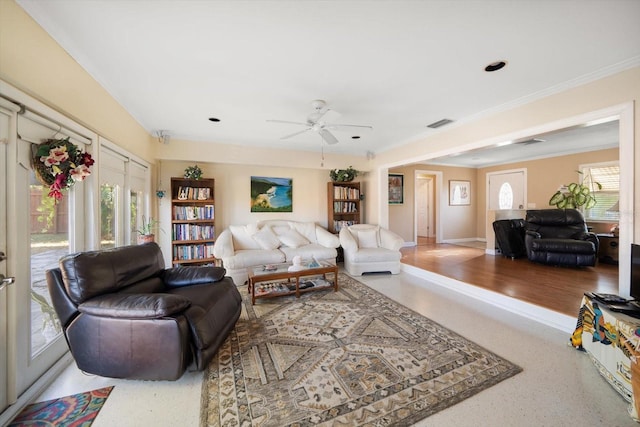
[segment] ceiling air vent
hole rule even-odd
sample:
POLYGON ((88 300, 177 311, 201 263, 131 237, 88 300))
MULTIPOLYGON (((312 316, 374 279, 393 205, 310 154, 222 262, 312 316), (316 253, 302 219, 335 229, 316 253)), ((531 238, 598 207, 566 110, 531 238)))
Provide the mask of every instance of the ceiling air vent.
POLYGON ((440 120, 435 122, 428 125, 426 127, 434 129, 444 126, 453 122, 453 120, 449 119, 442 119, 440 120))

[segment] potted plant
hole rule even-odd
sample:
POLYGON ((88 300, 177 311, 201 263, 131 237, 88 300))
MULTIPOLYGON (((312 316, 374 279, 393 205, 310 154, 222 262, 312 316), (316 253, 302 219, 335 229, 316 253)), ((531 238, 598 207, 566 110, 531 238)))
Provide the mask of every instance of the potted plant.
POLYGON ((351 165, 346 169, 332 169, 330 172, 330 178, 335 182, 349 182, 359 175, 359 171, 355 170, 351 165))
MULTIPOLYGON (((592 193, 596 189, 601 190, 602 186, 599 182, 593 181, 590 175, 587 175, 582 181, 582 183, 571 183, 567 185, 563 185, 551 198, 549 201, 549 205, 555 206, 560 209, 567 208, 578 208, 584 206, 589 209, 595 206, 597 202, 595 197, 592 193)), ((580 174, 583 172, 576 171, 580 174)))
POLYGON ((136 231, 139 233, 138 240, 138 244, 142 244, 156 241, 155 240, 155 235, 154 230, 159 226, 159 221, 155 220, 151 217, 147 219, 143 214, 142 219, 142 226, 136 231))

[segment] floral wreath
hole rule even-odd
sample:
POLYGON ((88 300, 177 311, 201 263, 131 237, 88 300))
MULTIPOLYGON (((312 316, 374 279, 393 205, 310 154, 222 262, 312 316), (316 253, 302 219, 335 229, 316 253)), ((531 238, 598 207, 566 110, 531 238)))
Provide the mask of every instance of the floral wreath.
POLYGON ((89 153, 84 152, 67 138, 63 139, 49 139, 44 141, 38 145, 33 158, 34 169, 36 173, 36 177, 44 184, 49 186, 50 190, 47 196, 55 198, 56 203, 63 198, 62 191, 72 187, 76 182, 84 180, 91 172, 89 168, 94 164, 94 160, 89 153))

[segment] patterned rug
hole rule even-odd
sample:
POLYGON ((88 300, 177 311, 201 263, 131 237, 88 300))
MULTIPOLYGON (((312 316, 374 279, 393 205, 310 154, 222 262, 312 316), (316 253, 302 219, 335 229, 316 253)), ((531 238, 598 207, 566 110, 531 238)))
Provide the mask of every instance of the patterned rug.
POLYGON ((99 389, 32 404, 23 409, 21 413, 9 424, 9 427, 43 426, 76 427, 87 427, 92 424, 113 388, 112 386, 99 389))
POLYGON ((521 368, 401 305, 344 274, 339 274, 339 292, 329 290, 306 293, 298 300, 294 296, 259 300, 252 306, 244 291, 243 313, 235 328, 205 372, 201 420, 201 426, 407 426, 472 396, 520 372, 521 368))

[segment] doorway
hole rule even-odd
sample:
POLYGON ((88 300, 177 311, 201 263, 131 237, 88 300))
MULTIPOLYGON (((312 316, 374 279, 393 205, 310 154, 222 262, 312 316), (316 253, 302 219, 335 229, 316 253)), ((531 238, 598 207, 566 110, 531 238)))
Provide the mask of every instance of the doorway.
POLYGON ((439 222, 440 204, 440 190, 443 180, 443 173, 440 171, 416 170, 414 176, 414 204, 415 208, 414 215, 414 240, 417 245, 423 242, 440 243, 442 239, 441 227, 439 222))

